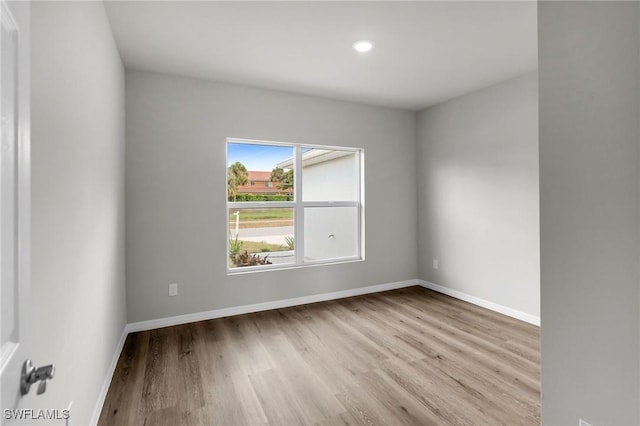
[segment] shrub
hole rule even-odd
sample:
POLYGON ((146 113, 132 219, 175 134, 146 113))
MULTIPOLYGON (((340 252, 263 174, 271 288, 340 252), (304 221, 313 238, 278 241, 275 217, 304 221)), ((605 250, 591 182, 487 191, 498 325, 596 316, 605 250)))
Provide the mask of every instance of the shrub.
POLYGON ((239 254, 242 249, 243 245, 243 242, 238 240, 238 236, 236 236, 235 239, 231 238, 229 240, 229 254, 231 259, 233 259, 239 254))
POLYGON ((262 257, 257 254, 250 254, 246 251, 243 252, 245 253, 237 254, 232 260, 235 266, 241 267, 272 264, 272 262, 268 260, 268 255, 262 257))
MULTIPOLYGON (((293 194, 252 194, 237 194, 235 201, 239 202, 272 201, 293 201, 293 194)), ((234 201, 230 196, 229 201, 234 201)))
POLYGON ((294 250, 294 237, 292 236, 286 236, 285 238, 284 236, 285 243, 289 250, 294 250))

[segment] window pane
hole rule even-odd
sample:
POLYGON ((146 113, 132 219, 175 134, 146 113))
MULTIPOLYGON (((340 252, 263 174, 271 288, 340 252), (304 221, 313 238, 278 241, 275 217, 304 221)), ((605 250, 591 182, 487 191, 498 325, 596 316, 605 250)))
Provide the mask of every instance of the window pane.
POLYGON ((305 260, 324 260, 348 257, 354 257, 358 255, 358 207, 306 207, 304 211, 304 250, 305 260))
POLYGON ((302 188, 304 201, 359 201, 359 196, 358 192, 359 172, 358 156, 356 152, 302 147, 302 188))
POLYGON ((294 150, 292 146, 285 146, 239 143, 229 143, 228 144, 227 169, 227 192, 228 200, 238 202, 273 201, 292 201, 294 192, 293 181, 293 166, 294 150))
POLYGON ((229 209, 229 268, 252 266, 258 266, 262 264, 287 264, 295 262, 294 249, 294 208, 269 208, 265 209, 229 209))

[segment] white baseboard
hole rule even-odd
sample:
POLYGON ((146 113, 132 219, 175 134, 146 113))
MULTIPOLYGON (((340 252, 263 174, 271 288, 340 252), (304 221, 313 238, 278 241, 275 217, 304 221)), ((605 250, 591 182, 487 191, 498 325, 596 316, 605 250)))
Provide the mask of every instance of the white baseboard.
POLYGON ((98 399, 91 418, 90 425, 97 425, 109 388, 120 356, 122 352, 126 338, 128 333, 126 324, 115 349, 110 366, 109 367, 106 376, 99 394, 98 399))
POLYGON ((200 321, 236 315, 251 313, 300 305, 343 298, 401 288, 419 285, 418 280, 409 280, 397 282, 389 283, 333 292, 267 302, 220 309, 151 320, 132 323, 127 325, 127 332, 135 332, 200 321))
POLYGON ((435 284, 422 280, 417 280, 420 286, 433 290, 470 303, 517 319, 540 327, 540 317, 520 311, 492 302, 480 298, 452 289, 435 284))

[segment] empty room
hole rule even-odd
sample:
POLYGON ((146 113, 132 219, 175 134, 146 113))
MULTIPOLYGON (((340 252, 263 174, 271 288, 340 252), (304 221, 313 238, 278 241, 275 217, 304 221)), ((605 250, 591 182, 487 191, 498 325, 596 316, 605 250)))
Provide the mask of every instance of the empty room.
POLYGON ((640 1, 14 1, 0 0, 0 111, 2 115, 0 178, 1 296, 0 394, 3 425, 640 425, 640 1))

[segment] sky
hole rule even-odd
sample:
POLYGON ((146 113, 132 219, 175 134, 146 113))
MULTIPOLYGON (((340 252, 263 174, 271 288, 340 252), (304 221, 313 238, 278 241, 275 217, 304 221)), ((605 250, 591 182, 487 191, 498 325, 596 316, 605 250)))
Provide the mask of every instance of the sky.
POLYGON ((239 143, 228 143, 228 149, 227 166, 239 161, 244 165, 248 171, 270 171, 275 168, 277 163, 293 157, 293 147, 266 145, 262 145, 239 143))

